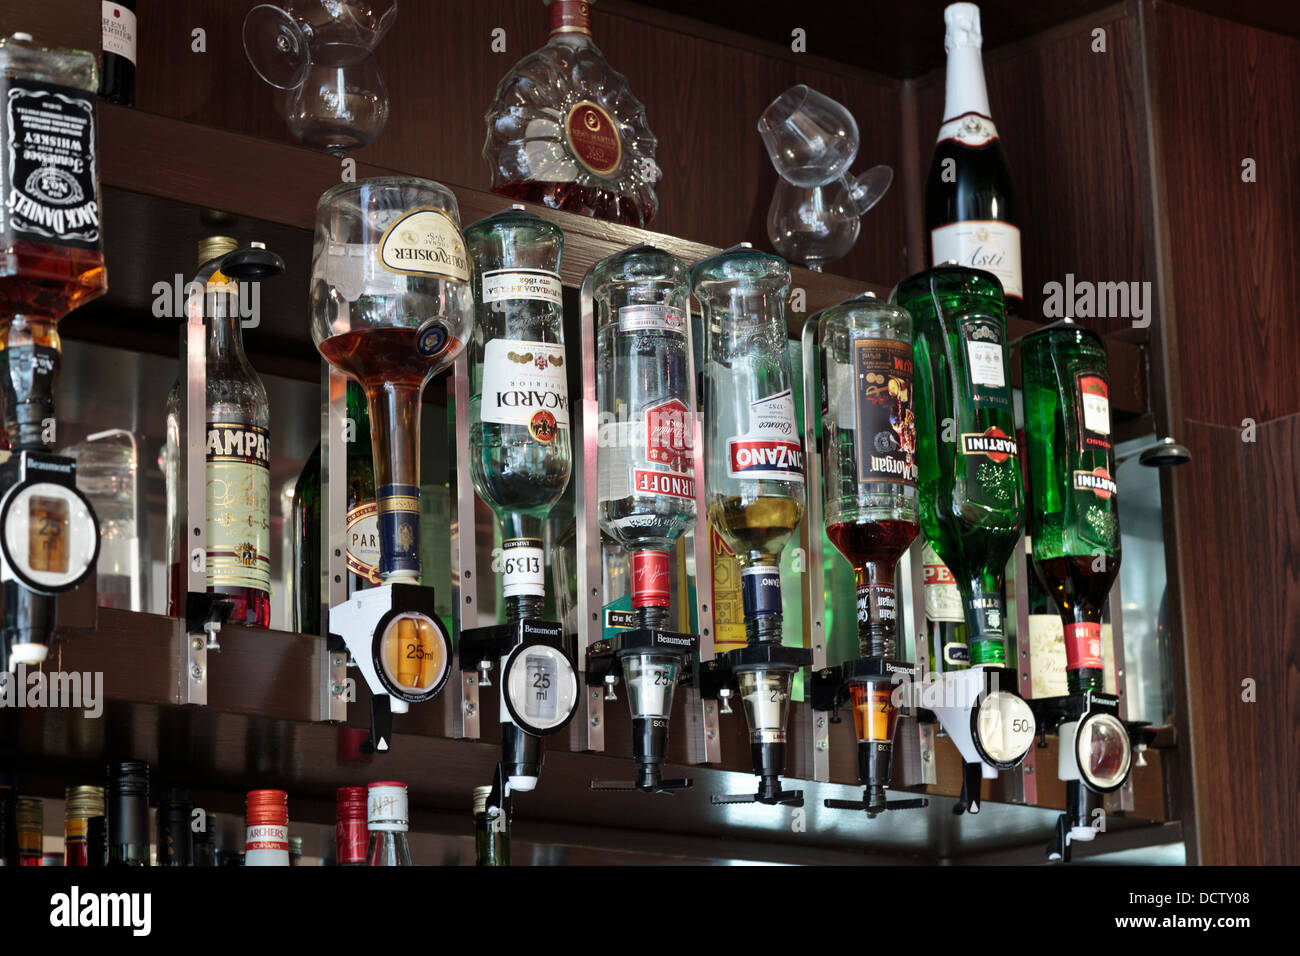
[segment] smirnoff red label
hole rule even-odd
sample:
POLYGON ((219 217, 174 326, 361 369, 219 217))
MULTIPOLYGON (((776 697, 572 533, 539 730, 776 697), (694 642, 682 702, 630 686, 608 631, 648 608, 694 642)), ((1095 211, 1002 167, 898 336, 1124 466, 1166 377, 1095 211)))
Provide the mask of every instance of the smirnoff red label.
POLYGON ((1009 458, 1018 458, 1018 448, 1015 438, 1007 436, 999 427, 992 426, 982 433, 961 433, 963 455, 972 456, 982 455, 997 463, 1005 462, 1009 458))
POLYGON ((646 409, 644 416, 644 444, 643 465, 632 467, 633 494, 663 495, 693 500, 695 494, 693 448, 694 442, 694 420, 685 403, 678 399, 671 399, 646 409))
POLYGON ((803 452, 796 423, 792 391, 788 390, 750 404, 750 426, 746 435, 727 440, 728 476, 736 478, 778 480, 802 483, 804 479, 803 452))
POLYGON ((665 607, 670 604, 670 564, 668 552, 644 550, 632 553, 632 605, 634 609, 648 606, 665 607))
POLYGON ((1085 623, 1065 624, 1064 631, 1067 663, 1066 670, 1102 669, 1102 639, 1100 623, 1085 623))
POLYGON ((693 500, 695 493, 694 477, 667 472, 654 471, 648 469, 638 468, 633 471, 633 489, 636 494, 649 495, 665 495, 693 500))

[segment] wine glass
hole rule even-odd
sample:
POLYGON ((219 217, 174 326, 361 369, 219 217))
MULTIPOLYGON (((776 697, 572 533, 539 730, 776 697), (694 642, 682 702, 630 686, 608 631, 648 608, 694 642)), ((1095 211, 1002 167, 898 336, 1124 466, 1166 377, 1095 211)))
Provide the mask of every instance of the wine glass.
POLYGON ((257 73, 269 84, 279 89, 294 90, 302 83, 320 47, 330 44, 344 44, 361 48, 371 53, 396 18, 397 0, 288 0, 280 5, 259 3, 246 14, 243 26, 243 44, 247 57, 257 73))
POLYGON ((349 44, 325 44, 310 62, 302 80, 285 101, 286 122, 293 135, 303 143, 339 156, 368 145, 378 137, 386 122, 389 111, 388 95, 374 55, 364 48, 349 44))
POLYGON ((799 187, 812 187, 826 184, 843 177, 856 157, 859 146, 859 128, 850 112, 839 103, 803 84, 798 84, 776 98, 762 113, 758 122, 758 129, 773 164, 782 178, 799 187))
POLYGON ((841 258, 851 250, 860 233, 860 219, 848 204, 848 194, 835 183, 831 186, 798 187, 781 178, 777 185, 768 212, 767 222, 768 234, 775 250, 787 260, 800 263, 813 271, 821 272, 826 263, 841 258))
POLYGON ((380 577, 386 583, 419 583, 419 448, 421 391, 432 377, 449 366, 464 347, 473 323, 470 264, 454 194, 441 184, 420 178, 386 177, 341 184, 328 190, 318 201, 310 299, 313 338, 325 361, 362 386, 369 407, 380 537, 380 577))

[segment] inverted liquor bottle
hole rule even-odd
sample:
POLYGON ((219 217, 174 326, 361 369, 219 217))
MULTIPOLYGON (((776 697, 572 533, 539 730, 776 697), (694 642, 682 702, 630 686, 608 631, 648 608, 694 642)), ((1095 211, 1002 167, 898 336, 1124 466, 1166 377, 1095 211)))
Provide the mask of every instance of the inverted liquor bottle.
POLYGON ((473 286, 477 320, 469 346, 471 374, 470 425, 470 469, 477 495, 490 506, 501 524, 503 589, 509 621, 541 617, 545 593, 544 521, 568 486, 572 464, 570 416, 563 331, 562 286, 559 271, 564 236, 558 227, 516 206, 467 227, 466 240, 474 267, 473 286))
POLYGON ((27 33, 0 39, 0 94, 5 104, 0 120, 0 192, 4 196, 5 214, 0 219, 0 346, 8 374, 0 375, 10 447, 14 450, 42 450, 53 441, 54 385, 59 370, 60 342, 56 324, 64 315, 106 292, 96 157, 95 91, 98 80, 97 57, 84 51, 49 49, 38 46, 27 33), (19 143, 41 142, 37 150, 19 148, 19 143))
MULTIPOLYGON (((270 415, 265 387, 244 351, 238 282, 217 269, 206 281, 203 298, 206 333, 206 360, 205 457, 206 583, 208 592, 223 595, 233 602, 230 623, 266 627, 270 625, 270 415)), ((179 484, 185 371, 173 383, 167 399, 165 456, 167 485, 169 573, 168 614, 183 616, 188 545, 184 527, 186 490, 179 484)), ((237 239, 213 235, 198 242, 198 270, 239 247, 237 239)))
POLYGON ((486 116, 487 137, 482 151, 492 170, 492 189, 499 194, 597 218, 643 227, 653 219, 659 205, 653 189, 661 174, 655 160, 657 141, 647 125, 644 108, 630 91, 626 78, 611 68, 591 37, 590 0, 548 0, 551 34, 544 46, 520 60, 501 80, 486 116))
POLYGON ((1030 515, 1034 567, 1060 613, 1064 628, 1068 690, 1103 690, 1102 613, 1120 564, 1121 553, 1115 468, 1109 408, 1109 383, 1105 347, 1097 334, 1069 323, 1033 333, 1021 343, 1025 424, 1031 502, 1030 515))
POLYGON ((591 278, 596 322, 599 426, 597 472, 601 529, 631 554, 632 607, 640 627, 667 627, 670 599, 670 553, 679 537, 693 524, 696 515, 694 453, 696 396, 690 370, 689 275, 686 265, 672 255, 650 246, 638 246, 607 258, 594 267, 591 278))
POLYGON ((860 652, 863 657, 892 657, 895 651, 898 617, 895 577, 897 562, 916 536, 918 527, 915 413, 913 407, 913 366, 911 316, 904 310, 865 295, 825 310, 820 317, 824 397, 822 420, 826 534, 855 570, 860 652))
POLYGON ((380 577, 384 583, 419 583, 419 445, 422 391, 426 383, 455 359, 470 333, 473 319, 469 259, 461 232, 455 196, 440 184, 426 180, 390 177, 341 184, 327 191, 318 202, 311 290, 312 337, 327 362, 361 385, 367 400, 371 427, 380 545, 380 577))
POLYGON ((1020 243, 1010 171, 990 111, 982 63, 979 7, 972 3, 955 3, 945 7, 945 48, 947 59, 945 108, 925 186, 924 208, 932 266, 948 262, 993 272, 1002 283, 1008 315, 1021 316, 1023 296, 1020 255, 1020 243))
POLYGON ((928 670, 933 673, 964 669, 970 665, 962 598, 951 573, 927 541, 922 549, 923 575, 923 592, 926 618, 928 670))
POLYGON ((785 302, 790 286, 789 266, 778 257, 741 246, 698 264, 692 272, 694 294, 700 303, 706 336, 705 433, 709 519, 736 556, 741 569, 742 598, 749 642, 780 642, 782 613, 779 556, 804 514, 804 465, 787 346, 785 302))
POLYGON ((1005 663, 1005 567, 1019 537, 1022 524, 1022 485, 1009 374, 1001 287, 993 274, 956 266, 943 266, 903 279, 893 298, 913 315, 920 521, 925 537, 952 574, 963 597, 971 665, 1005 663))

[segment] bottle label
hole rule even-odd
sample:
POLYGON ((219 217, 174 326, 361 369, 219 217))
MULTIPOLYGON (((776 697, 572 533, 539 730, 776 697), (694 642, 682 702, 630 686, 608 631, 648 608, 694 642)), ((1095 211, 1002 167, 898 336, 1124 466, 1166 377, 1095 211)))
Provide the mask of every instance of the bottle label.
POLYGON ((538 301, 556 305, 562 305, 562 285, 560 276, 549 271, 526 269, 503 269, 484 272, 482 276, 482 299, 484 303, 512 301, 538 301))
POLYGON ((970 220, 941 226, 931 230, 933 263, 953 261, 963 266, 987 271, 995 275, 1001 282, 1005 296, 1019 299, 1023 297, 1020 248, 1020 231, 1015 225, 1001 220, 970 220))
POLYGON ((618 326, 620 332, 656 331, 685 334, 685 318, 682 310, 671 306, 649 304, 624 306, 619 309, 618 326))
POLYGON ((923 587, 926 618, 932 621, 964 623, 964 615, 960 595, 954 579, 949 570, 930 545, 926 543, 923 547, 922 557, 923 563, 923 587))
POLYGON ((414 485, 394 484, 377 488, 378 522, 380 546, 380 577, 385 578, 394 573, 413 573, 418 576, 421 568, 419 556, 419 487, 414 485))
POLYGON ((1066 670, 1093 669, 1101 670, 1102 666, 1102 636, 1100 623, 1086 623, 1066 623, 1063 628, 1063 637, 1067 663, 1066 670))
POLYGON ((966 668, 969 664, 969 649, 967 644, 953 641, 943 645, 942 655, 946 670, 966 668))
POLYGON ((580 101, 570 108, 566 119, 565 126, 572 152, 582 165, 595 175, 603 177, 608 176, 619 168, 622 158, 622 145, 616 124, 607 112, 596 103, 589 101, 580 101))
POLYGON ((386 270, 399 275, 428 276, 463 283, 469 282, 469 259, 462 234, 454 220, 441 209, 426 206, 413 209, 401 214, 386 230, 378 243, 377 253, 381 266, 386 270))
POLYGON ((1109 499, 1117 493, 1117 484, 1107 469, 1099 466, 1091 471, 1077 470, 1073 471, 1073 486, 1076 490, 1090 491, 1103 501, 1109 499))
POLYGON ((962 453, 967 456, 983 456, 996 463, 1000 464, 1011 458, 1018 458, 1018 446, 1015 438, 1008 436, 998 427, 992 425, 982 433, 961 433, 962 453))
POLYGON ((893 585, 879 584, 860 587, 857 591, 857 615, 859 624, 864 625, 872 623, 893 623, 896 619, 896 590, 893 585))
POLYGON ((778 567, 768 565, 761 565, 741 569, 741 588, 744 617, 748 619, 759 616, 778 615, 782 613, 781 585, 778 567))
POLYGON ((541 538, 513 538, 503 541, 501 562, 503 593, 504 597, 525 596, 544 596, 544 555, 541 538))
POLYGON ((392 786, 376 786, 368 789, 367 812, 368 826, 369 830, 394 831, 405 831, 408 827, 408 796, 404 787, 392 786))
POLYGON ((641 550, 632 553, 632 605, 634 609, 648 606, 667 607, 670 603, 670 559, 667 551, 641 550))
POLYGON ((964 146, 974 148, 985 146, 998 138, 996 127, 991 118, 977 113, 967 113, 942 122, 936 144, 951 140, 959 143, 964 146))
POLYGON ((961 336, 964 344, 974 404, 978 407, 997 407, 1010 409, 1011 405, 1007 388, 1007 368, 1004 344, 1005 337, 1003 324, 997 317, 976 314, 965 317, 961 324, 961 336))
POLYGON ((792 391, 788 389, 781 393, 750 403, 750 427, 744 437, 728 439, 728 476, 735 478, 777 480, 802 483, 804 478, 803 453, 799 438, 792 391))
POLYGON ((694 417, 685 403, 674 398, 646 407, 637 420, 630 422, 606 422, 599 425, 598 442, 600 448, 598 497, 600 501, 619 501, 634 494, 693 499, 695 494, 694 467, 694 417))
POLYGON ((288 852, 288 825, 273 825, 259 824, 248 826, 246 832, 246 852, 258 850, 267 850, 288 852))
POLYGON ((562 345, 533 341, 496 338, 485 345, 480 410, 482 422, 527 426, 533 438, 545 445, 553 442, 560 428, 567 428, 570 422, 564 349, 562 345))
POLYGON ((206 467, 207 568, 206 583, 208 587, 246 587, 270 593, 269 434, 268 429, 245 423, 208 422, 207 427, 206 467))
POLYGON ((94 95, 79 90, 20 78, 7 78, 0 139, 4 149, 0 179, 4 194, 0 207, 0 236, 84 249, 99 249, 101 239, 95 156, 96 132, 94 95))
POLYGON ((858 339, 853 344, 854 370, 856 374, 856 427, 858 447, 858 482, 887 481, 914 487, 917 479, 915 417, 912 403, 913 359, 910 343, 881 339, 858 339))
POLYGON ((346 553, 347 570, 375 586, 380 583, 378 564, 380 556, 378 522, 378 507, 375 501, 368 501, 348 510, 346 521, 347 544, 346 553))
POLYGON ((550 33, 579 33, 591 35, 590 16, 590 4, 584 0, 556 0, 549 6, 549 15, 550 33))
POLYGON ((119 4, 102 0, 101 4, 102 22, 102 52, 115 54, 125 58, 135 65, 137 49, 137 14, 119 4))
POLYGON ((709 522, 712 602, 714 617, 714 635, 715 653, 720 653, 746 646, 747 642, 740 579, 740 568, 734 554, 713 523, 709 522))
POLYGON ((1108 394, 1109 389, 1106 377, 1090 372, 1076 373, 1076 383, 1079 395, 1079 416, 1081 452, 1097 450, 1109 451, 1112 447, 1108 394))
POLYGON ((1031 693, 1034 698, 1061 696, 1068 694, 1066 674, 1066 655, 1061 618, 1055 614, 1029 614, 1028 620, 1031 667, 1031 693))
POLYGON ((968 636, 973 641, 1002 641, 1004 637, 1004 601, 1000 592, 974 593, 969 602, 975 633, 968 636))

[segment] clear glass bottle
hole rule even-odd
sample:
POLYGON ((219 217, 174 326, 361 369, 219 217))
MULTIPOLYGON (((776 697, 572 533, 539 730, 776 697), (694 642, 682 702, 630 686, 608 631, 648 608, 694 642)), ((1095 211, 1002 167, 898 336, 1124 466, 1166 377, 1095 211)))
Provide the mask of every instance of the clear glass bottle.
MULTIPOLYGON (((207 548, 206 577, 208 591, 229 597, 234 605, 229 623, 266 627, 270 626, 270 477, 269 408, 265 387, 244 352, 238 282, 217 269, 206 282, 204 301, 207 330, 205 444, 207 548)), ((168 615, 183 615, 188 557, 184 524, 185 489, 180 486, 181 422, 185 373, 183 369, 167 397, 165 467, 167 479, 169 588, 168 615)), ((215 236, 200 241, 198 251, 199 269, 239 247, 237 239, 215 236)))
POLYGON ((644 244, 624 251, 597 263, 590 276, 597 337, 597 390, 599 417, 597 476, 601 528, 631 555, 631 605, 642 627, 666 627, 669 606, 670 552, 696 518, 694 452, 697 400, 690 370, 689 275, 686 265, 674 256, 644 244))
POLYGON ((631 93, 626 78, 614 71, 591 39, 590 0, 548 0, 551 32, 547 44, 520 60, 500 82, 486 117, 487 136, 482 153, 492 169, 492 189, 501 195, 643 228, 653 219, 659 205, 653 189, 662 174, 655 161, 657 141, 646 123, 644 107, 631 93))
POLYGON ((820 315, 824 394, 822 422, 826 535, 855 569, 860 651, 863 657, 893 657, 899 624, 895 580, 896 564, 918 533, 916 427, 913 405, 913 364, 910 315, 903 309, 889 305, 868 294, 829 308, 820 315))
POLYGON ((706 336, 705 421, 706 469, 709 519, 736 555, 740 569, 748 641, 780 642, 782 615, 779 557, 804 512, 804 464, 787 344, 785 305, 791 279, 788 265, 780 258, 742 245, 698 264, 692 274, 694 295, 700 303, 706 336))
POLYGON ((472 224, 464 232, 474 267, 472 280, 477 319, 469 346, 471 374, 470 439, 471 476, 478 496, 493 509, 501 525, 503 586, 508 619, 541 618, 545 592, 544 526, 546 517, 567 489, 573 463, 560 271, 563 235, 559 228, 517 206, 472 224))
POLYGON ((409 823, 407 789, 405 782, 383 781, 368 784, 368 826, 370 835, 367 859, 368 866, 412 866, 407 834, 409 823))

